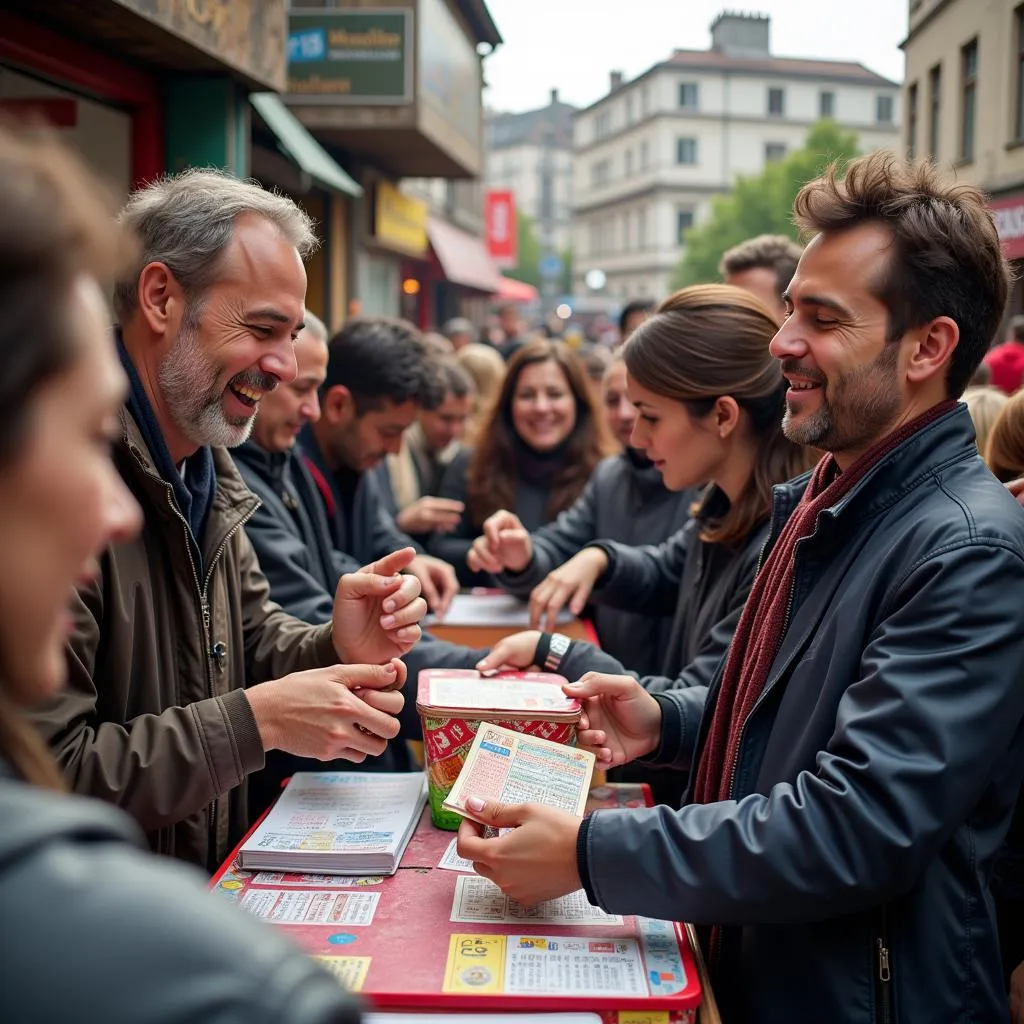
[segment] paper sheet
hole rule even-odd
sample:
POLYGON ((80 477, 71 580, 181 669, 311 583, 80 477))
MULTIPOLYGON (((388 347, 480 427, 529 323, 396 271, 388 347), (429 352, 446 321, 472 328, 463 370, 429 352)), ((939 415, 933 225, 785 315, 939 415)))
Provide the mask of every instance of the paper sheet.
POLYGON ((591 905, 582 890, 527 908, 503 893, 499 887, 489 880, 475 875, 457 878, 451 917, 451 922, 488 924, 527 921, 551 925, 620 925, 624 922, 621 916, 607 914, 599 908, 591 905))
POLYGON ((261 871, 254 874, 251 880, 251 885, 320 889, 345 889, 379 884, 384 881, 384 876, 355 877, 319 874, 286 873, 261 871))
POLYGON ((481 723, 462 768, 443 806, 466 817, 474 817, 466 809, 466 797, 473 796, 506 804, 533 802, 559 808, 582 818, 595 760, 593 753, 524 735, 487 723, 481 723))
POLYGON ((551 712, 569 714, 579 709, 578 702, 566 696, 560 687, 549 682, 520 679, 479 677, 475 678, 437 673, 430 678, 429 703, 436 707, 485 710, 497 708, 516 714, 537 713, 539 717, 551 712))
POLYGON ((333 892, 265 889, 248 889, 239 905, 253 915, 280 924, 307 924, 342 925, 357 927, 371 925, 380 896, 380 892, 333 892))
MULTIPOLYGON (((424 625, 439 624, 450 626, 517 627, 524 630, 529 628, 529 605, 506 593, 468 593, 455 595, 443 619, 438 620, 433 614, 426 618, 424 625)), ((564 607, 556 619, 558 624, 565 624, 573 620, 572 613, 564 607)))
POLYGON ((457 852, 457 839, 452 839, 438 864, 438 868, 466 873, 475 874, 473 867, 471 862, 459 856, 457 852))
MULTIPOLYGON (((471 1021, 486 1021, 490 1024, 602 1024, 602 1018, 597 1013, 498 1013, 473 1011, 471 1021)), ((364 1024, 469 1024, 470 1018, 464 1013, 371 1013, 363 1014, 364 1024)))
POLYGON ((353 992, 361 992, 373 958, 365 956, 313 955, 313 958, 334 975, 347 990, 353 992))
POLYGON ((522 935, 512 935, 507 937, 504 989, 507 994, 540 994, 622 996, 648 996, 648 991, 639 949, 635 940, 576 937, 553 937, 522 935))

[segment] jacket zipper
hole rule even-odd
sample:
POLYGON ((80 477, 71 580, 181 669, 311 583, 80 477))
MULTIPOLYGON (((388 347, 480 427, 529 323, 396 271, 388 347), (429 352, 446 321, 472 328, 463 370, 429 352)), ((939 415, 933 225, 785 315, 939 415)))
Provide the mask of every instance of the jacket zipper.
POLYGON ((876 939, 877 974, 879 983, 879 1002, 878 1007, 880 1016, 876 1013, 876 1018, 883 1024, 893 1024, 894 1018, 892 1004, 892 980, 891 957, 888 934, 887 921, 887 909, 884 905, 881 909, 881 924, 880 933, 876 939))

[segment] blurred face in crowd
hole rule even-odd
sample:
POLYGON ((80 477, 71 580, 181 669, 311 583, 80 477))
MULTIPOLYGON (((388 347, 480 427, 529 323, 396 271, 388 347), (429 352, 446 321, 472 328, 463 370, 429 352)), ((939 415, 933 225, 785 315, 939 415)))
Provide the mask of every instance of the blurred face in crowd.
POLYGON ((665 486, 671 491, 679 491, 695 485, 716 480, 722 473, 731 447, 729 439, 733 436, 739 421, 740 412, 736 401, 729 396, 719 397, 711 411, 704 417, 693 416, 683 403, 644 388, 627 375, 627 395, 638 411, 632 435, 632 446, 643 451, 661 473, 665 486))
POLYGON ((307 422, 317 422, 320 417, 318 391, 326 376, 329 351, 324 340, 307 328, 299 333, 294 348, 297 365, 297 376, 289 383, 280 385, 261 399, 253 430, 254 439, 266 452, 275 453, 286 451, 292 447, 299 432, 307 422))
POLYGON ((605 372, 602 384, 602 402, 608 424, 612 432, 623 447, 630 446, 632 433, 637 417, 637 411, 627 393, 627 372, 623 359, 616 359, 605 372))
POLYGON ((65 646, 73 625, 68 601, 76 584, 86 584, 97 573, 96 555, 109 544, 130 538, 141 526, 140 511, 110 459, 110 443, 120 435, 118 416, 125 397, 127 383, 110 337, 108 313, 99 287, 91 278, 79 278, 72 291, 68 321, 73 351, 70 364, 40 387, 31 404, 22 445, 14 458, 0 468, 0 506, 4 518, 0 537, 0 648, 5 679, 19 701, 29 705, 54 693, 62 686, 66 675, 65 646))
POLYGON ((448 445, 462 437, 468 419, 473 410, 473 396, 469 394, 459 397, 448 391, 440 406, 432 410, 421 409, 418 417, 429 451, 436 454, 444 450, 448 445))
MULTIPOLYGON (((255 215, 244 215, 236 221, 233 234, 217 264, 217 279, 200 297, 186 298, 171 277, 166 287, 177 290, 181 314, 176 330, 168 330, 174 340, 158 366, 159 395, 173 424, 192 449, 201 444, 236 446, 249 436, 260 401, 281 382, 291 382, 297 372, 293 343, 303 322, 306 277, 300 255, 274 225, 255 215)), ((172 457, 179 445, 169 438, 172 457)), ((145 268, 140 290, 146 292, 145 268)))
POLYGON ((319 435, 332 469, 344 467, 357 472, 367 471, 378 465, 386 455, 399 453, 403 433, 413 423, 419 411, 418 403, 411 400, 399 403, 386 399, 381 400, 378 408, 365 408, 361 414, 357 412, 355 400, 347 388, 341 385, 330 388, 322 398, 322 421, 319 435))
POLYGON ((778 276, 773 268, 767 267, 753 267, 747 269, 730 273, 725 276, 725 283, 746 290, 761 300, 780 322, 785 316, 786 308, 779 291, 778 276))
POLYGON ((621 341, 626 341, 636 329, 638 327, 651 316, 652 310, 636 310, 628 314, 624 322, 621 341))
POLYGON ((518 311, 513 307, 506 307, 501 310, 499 314, 499 323, 501 330, 506 338, 516 337, 520 332, 522 327, 522 321, 518 311))
POLYGON ((887 343, 888 310, 870 289, 889 261, 889 232, 881 225, 867 224, 843 232, 817 236, 806 249, 787 294, 787 318, 770 346, 789 382, 783 428, 790 440, 848 457, 849 463, 894 427, 908 398, 905 389, 905 366, 910 348, 898 342, 887 343))
POLYGON ((574 430, 576 416, 576 401, 565 373, 556 361, 549 361, 527 364, 520 373, 513 392, 511 409, 513 426, 518 436, 530 447, 539 452, 550 451, 562 444, 574 430))

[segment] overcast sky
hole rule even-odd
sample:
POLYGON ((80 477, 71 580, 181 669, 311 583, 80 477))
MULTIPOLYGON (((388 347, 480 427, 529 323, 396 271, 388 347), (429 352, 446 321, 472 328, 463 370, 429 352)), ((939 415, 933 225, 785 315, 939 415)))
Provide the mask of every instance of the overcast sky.
POLYGON ((722 9, 751 9, 771 16, 771 47, 774 55, 854 60, 895 81, 903 79, 903 55, 898 45, 906 35, 908 8, 906 0, 759 0, 653 0, 487 0, 488 6, 505 43, 484 62, 486 82, 485 102, 491 110, 522 111, 547 105, 551 88, 557 88, 561 99, 579 106, 589 105, 607 92, 609 71, 621 69, 629 79, 669 56, 674 48, 705 49, 710 46, 709 25, 722 9))

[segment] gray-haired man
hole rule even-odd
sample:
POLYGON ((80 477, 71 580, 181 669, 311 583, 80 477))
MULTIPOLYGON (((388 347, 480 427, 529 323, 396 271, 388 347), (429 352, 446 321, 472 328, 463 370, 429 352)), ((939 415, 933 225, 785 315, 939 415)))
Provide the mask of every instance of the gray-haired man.
POLYGON ((69 649, 69 689, 37 718, 76 790, 120 804, 140 821, 154 849, 211 867, 222 861, 247 824, 245 777, 264 764, 265 750, 278 749, 323 759, 380 754, 397 731, 405 669, 398 659, 417 641, 425 608, 415 577, 399 575, 414 551, 398 552, 340 580, 331 623, 314 628, 291 617, 274 604, 243 526, 259 506, 223 448, 246 440, 262 396, 297 376, 293 341, 303 326, 306 278, 302 260, 316 244, 308 217, 290 200, 216 172, 193 171, 155 183, 132 196, 121 217, 142 243, 139 261, 114 290, 121 356, 131 387, 113 457, 147 517, 138 539, 105 552, 95 580, 80 587, 69 649))

